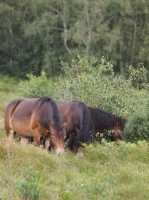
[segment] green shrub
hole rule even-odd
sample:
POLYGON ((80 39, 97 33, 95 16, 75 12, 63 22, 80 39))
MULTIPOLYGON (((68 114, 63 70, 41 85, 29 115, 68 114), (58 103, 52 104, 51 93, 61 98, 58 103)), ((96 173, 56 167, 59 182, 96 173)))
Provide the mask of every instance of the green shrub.
POLYGON ((34 73, 27 74, 28 80, 26 81, 22 81, 20 82, 18 92, 19 96, 27 98, 35 98, 39 97, 43 95, 47 95, 51 96, 53 91, 52 81, 48 80, 46 73, 43 70, 40 75, 41 76, 36 76, 32 74, 34 73))
MULTIPOLYGON (((52 96, 54 99, 65 100, 72 100, 76 99, 85 102, 88 106, 100 107, 105 110, 122 116, 128 118, 137 109, 143 105, 147 98, 148 94, 145 89, 139 90, 133 87, 134 81, 142 79, 145 75, 146 71, 143 67, 139 70, 135 70, 133 67, 129 67, 130 75, 128 79, 120 75, 119 76, 114 73, 113 67, 112 63, 108 61, 103 57, 101 59, 99 64, 96 58, 92 57, 89 59, 84 56, 78 55, 77 60, 73 59, 71 63, 67 63, 61 62, 64 74, 59 77, 52 80, 48 79, 44 71, 42 71, 40 76, 37 77, 32 74, 27 74, 28 81, 20 83, 19 88, 19 96, 31 98, 46 95, 52 96)), ((142 87, 149 86, 142 82, 142 87)))
POLYGON ((134 67, 128 67, 128 71, 130 71, 130 75, 128 79, 123 76, 114 74, 114 72, 112 63, 108 61, 103 57, 101 58, 100 62, 97 62, 97 59, 93 57, 90 58, 90 60, 86 57, 78 55, 78 57, 76 60, 72 60, 72 64, 64 63, 62 61, 62 68, 65 74, 65 78, 60 76, 59 81, 62 83, 57 82, 57 90, 63 99, 68 100, 75 99, 80 100, 84 102, 88 105, 96 107, 100 107, 105 110, 122 116, 128 118, 138 107, 138 105, 142 106, 142 98, 144 102, 147 95, 146 89, 141 91, 133 87, 134 81, 136 81, 138 76, 139 81, 141 78, 139 77, 144 77, 146 72, 144 68, 135 71, 134 67), (143 97, 140 99, 140 95, 143 97))
POLYGON ((135 112, 134 113, 130 118, 126 126, 124 133, 124 135, 127 141, 135 142, 139 140, 145 140, 149 141, 149 100, 146 105, 145 104, 144 109, 140 109, 135 112))
POLYGON ((21 177, 20 176, 16 182, 16 188, 18 191, 21 198, 22 199, 24 200, 29 199, 36 200, 40 199, 39 196, 40 192, 39 185, 41 180, 40 176, 41 172, 39 172, 36 170, 30 168, 26 168, 23 172, 23 175, 21 177))
POLYGON ((87 199, 91 199, 96 200, 98 196, 99 199, 109 199, 111 193, 113 193, 113 196, 117 194, 117 190, 115 188, 116 184, 117 184, 116 180, 114 180, 112 176, 112 179, 110 176, 106 175, 105 174, 104 180, 105 178, 104 184, 99 180, 95 180, 97 179, 93 178, 90 180, 90 184, 88 185, 84 183, 85 184, 81 184, 81 188, 80 189, 86 194, 87 198, 87 199))

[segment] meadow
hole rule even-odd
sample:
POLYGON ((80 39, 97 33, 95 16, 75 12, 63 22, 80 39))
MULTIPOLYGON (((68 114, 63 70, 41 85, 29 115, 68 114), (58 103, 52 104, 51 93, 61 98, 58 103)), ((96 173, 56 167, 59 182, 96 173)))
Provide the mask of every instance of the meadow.
MULTIPOLYGON (((21 95, 28 97, 29 95, 36 96, 41 95, 46 92, 48 95, 52 94, 56 98, 61 98, 66 101, 68 95, 71 100, 76 94, 82 101, 84 96, 84 102, 92 103, 97 106, 97 98, 98 94, 95 87, 92 91, 87 90, 91 76, 84 74, 81 77, 76 75, 75 79, 67 80, 65 82, 63 77, 55 82, 48 80, 48 85, 44 73, 38 78, 30 74, 30 82, 23 81, 18 88, 20 81, 3 76, 0 77, 0 160, 0 199, 5 200, 52 200, 95 200, 99 199, 108 200, 149 200, 149 149, 148 140, 127 141, 113 142, 107 142, 104 138, 101 143, 95 142, 83 149, 84 156, 78 156, 65 149, 65 154, 57 156, 54 152, 47 152, 41 148, 30 145, 22 146, 16 140, 9 148, 6 144, 6 135, 4 130, 3 119, 5 108, 9 101, 21 95), (56 93, 52 87, 52 83, 57 90, 60 93, 56 93), (40 87, 37 89, 39 83, 44 85, 44 89, 40 87), (80 94, 81 87, 85 87, 86 89, 80 94), (90 93, 90 100, 87 96, 85 92, 90 93), (79 90, 78 84, 83 83, 79 90), (78 88, 76 89, 72 88, 73 84, 78 88), (91 98, 95 90, 94 98, 91 98), (61 86, 57 83, 61 82, 61 86), (72 94, 71 99, 69 93, 72 94), (50 86, 50 93, 48 93, 49 89, 50 86), (70 88, 70 83, 72 84, 70 88)), ((130 120, 130 114, 133 114, 139 101, 143 103, 138 106, 138 109, 142 109, 142 107, 147 101, 147 97, 144 91, 133 90, 131 86, 129 93, 124 91, 122 87, 123 80, 118 78, 119 82, 114 78, 110 78, 110 82, 118 92, 112 96, 112 89, 107 89, 111 86, 106 87, 107 79, 99 80, 100 74, 94 73, 94 81, 99 81, 105 91, 103 94, 100 90, 101 98, 101 104, 110 110, 113 108, 116 114, 120 114, 130 120), (141 95, 142 99, 136 98, 141 95), (127 98, 130 94, 131 98, 127 98), (109 94, 109 99, 106 98, 109 94), (116 95, 118 102, 116 100, 115 95, 116 95)), ((125 88, 129 84, 125 84, 125 88)), ((96 83, 92 85, 97 85, 96 83)))

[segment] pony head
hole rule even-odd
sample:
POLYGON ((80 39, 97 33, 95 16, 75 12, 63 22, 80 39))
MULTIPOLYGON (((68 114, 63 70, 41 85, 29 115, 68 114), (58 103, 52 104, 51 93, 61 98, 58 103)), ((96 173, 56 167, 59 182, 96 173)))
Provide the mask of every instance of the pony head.
POLYGON ((54 123, 50 122, 50 135, 49 139, 50 145, 55 151, 57 155, 63 153, 64 151, 64 140, 66 136, 66 132, 65 125, 62 126, 64 127, 60 130, 58 132, 55 128, 55 127, 54 123))
POLYGON ((124 128, 126 123, 126 119, 124 119, 120 117, 119 118, 116 123, 114 127, 112 128, 111 135, 111 140, 114 141, 123 140, 122 131, 124 131, 124 128))

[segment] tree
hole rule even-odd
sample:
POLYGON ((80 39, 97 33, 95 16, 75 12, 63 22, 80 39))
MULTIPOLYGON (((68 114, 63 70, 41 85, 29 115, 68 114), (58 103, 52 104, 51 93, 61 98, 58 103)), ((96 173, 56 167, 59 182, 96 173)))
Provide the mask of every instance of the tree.
POLYGON ((114 68, 115 72, 125 74, 127 73, 126 66, 129 65, 133 65, 136 69, 141 62, 149 69, 148 47, 149 19, 148 15, 149 11, 149 2, 146 0, 141 1, 137 0, 133 1, 129 0, 124 1, 122 0, 104 0, 91 0, 76 1, 70 0, 35 0, 37 1, 31 0, 17 1, 13 0, 11 2, 2 0, 0 4, 0 37, 1 41, 0 52, 0 66, 1 72, 7 73, 11 75, 23 76, 32 70, 38 76, 43 68, 49 76, 58 75, 62 72, 60 64, 61 60, 69 62, 75 57, 79 51, 84 51, 85 55, 89 57, 93 55, 99 59, 103 56, 112 61, 115 67, 114 68))

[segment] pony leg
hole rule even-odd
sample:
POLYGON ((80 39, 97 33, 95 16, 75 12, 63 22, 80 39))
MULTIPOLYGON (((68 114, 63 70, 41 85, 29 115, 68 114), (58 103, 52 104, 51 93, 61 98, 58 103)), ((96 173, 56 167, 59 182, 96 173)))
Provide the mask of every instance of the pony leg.
POLYGON ((28 139, 26 138, 21 137, 20 142, 21 145, 25 145, 28 144, 28 139))
POLYGON ((9 132, 8 134, 7 132, 7 141, 9 144, 12 143, 14 136, 14 130, 10 129, 9 132))
POLYGON ((67 147, 68 149, 72 151, 73 149, 74 151, 74 147, 76 139, 75 133, 70 133, 69 136, 67 147))
POLYGON ((49 137, 47 137, 45 138, 45 142, 44 146, 47 151, 51 151, 51 147, 49 139, 49 137))
POLYGON ((33 143, 35 146, 39 146, 40 144, 40 136, 39 131, 34 130, 33 135, 33 141, 34 139, 33 143))

